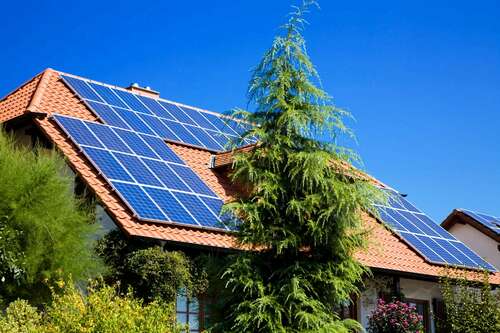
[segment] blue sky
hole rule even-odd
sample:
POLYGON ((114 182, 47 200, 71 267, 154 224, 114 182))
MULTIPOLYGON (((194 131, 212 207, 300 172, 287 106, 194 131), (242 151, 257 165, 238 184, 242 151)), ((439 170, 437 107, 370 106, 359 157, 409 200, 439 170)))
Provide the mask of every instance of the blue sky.
MULTIPOLYGON (((359 141, 357 148, 363 158, 368 172, 408 195, 409 199, 439 222, 456 206, 500 215, 500 19, 500 3, 496 1, 321 1, 321 9, 309 15, 310 25, 305 32, 309 53, 321 76, 324 87, 335 99, 336 105, 350 110, 357 120, 353 125, 359 141)), ((290 2, 282 0, 220 1, 126 1, 115 2, 87 0, 79 2, 59 1, 34 1, 8 2, 2 5, 3 13, 0 35, 3 46, 0 55, 0 95, 4 95, 35 74, 49 67, 109 83, 125 86, 134 81, 158 89, 165 98, 221 112, 246 104, 245 93, 250 71, 270 44, 290 9, 290 2)))

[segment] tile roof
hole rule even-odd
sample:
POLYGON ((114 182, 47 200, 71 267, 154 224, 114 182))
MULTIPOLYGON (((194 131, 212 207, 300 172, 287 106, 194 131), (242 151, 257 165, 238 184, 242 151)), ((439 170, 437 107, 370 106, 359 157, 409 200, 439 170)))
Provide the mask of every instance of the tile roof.
MULTIPOLYGON (((48 117, 42 116, 59 113, 97 122, 96 117, 84 104, 62 81, 60 77, 63 73, 48 69, 29 81, 0 101, 0 123, 25 114, 32 114, 36 124, 65 156, 69 164, 76 173, 80 175, 93 191, 122 230, 129 235, 159 239, 172 242, 226 249, 234 249, 236 245, 234 234, 222 231, 199 229, 175 225, 148 223, 135 219, 128 208, 70 140, 65 136, 60 128, 48 117)), ((427 262, 396 235, 374 218, 365 214, 363 218, 367 227, 373 231, 367 251, 356 253, 359 260, 370 267, 389 271, 433 277, 439 276, 443 268, 427 262)), ((205 150, 178 144, 169 143, 170 147, 215 191, 218 196, 225 200, 231 199, 239 189, 227 178, 227 171, 211 168, 211 152, 205 150)), ((231 161, 231 153, 217 155, 220 160, 227 164, 231 161)), ((492 275, 492 282, 500 285, 500 272, 492 275)))

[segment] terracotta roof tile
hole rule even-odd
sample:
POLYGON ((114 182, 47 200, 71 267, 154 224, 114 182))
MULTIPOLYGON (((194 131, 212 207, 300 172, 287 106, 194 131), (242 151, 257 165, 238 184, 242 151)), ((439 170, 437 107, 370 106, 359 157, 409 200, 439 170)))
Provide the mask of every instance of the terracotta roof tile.
MULTIPOLYGON (((234 236, 227 232, 185 227, 166 223, 147 223, 137 220, 104 180, 50 118, 34 119, 37 125, 64 155, 70 165, 85 181, 94 192, 121 229, 131 236, 141 236, 175 242, 230 249, 236 245, 234 236)), ((378 221, 372 217, 365 215, 364 220, 372 232, 368 249, 355 254, 361 262, 373 268, 430 276, 439 276, 443 268, 427 262, 378 221)), ((30 108, 30 112, 59 113, 95 121, 96 117, 86 107, 64 84, 56 71, 47 70, 40 95, 30 108)), ((229 181, 226 173, 209 168, 211 153, 200 149, 169 143, 170 147, 222 198, 227 201, 234 197, 237 187, 229 181)), ((0 102, 0 123, 22 114, 28 106, 41 76, 37 76, 0 102)), ((500 283, 500 272, 493 276, 493 283, 500 283)))
POLYGON ((38 86, 42 74, 39 74, 9 94, 0 100, 0 123, 2 123, 19 116, 25 112, 29 105, 33 97, 33 95, 38 86))

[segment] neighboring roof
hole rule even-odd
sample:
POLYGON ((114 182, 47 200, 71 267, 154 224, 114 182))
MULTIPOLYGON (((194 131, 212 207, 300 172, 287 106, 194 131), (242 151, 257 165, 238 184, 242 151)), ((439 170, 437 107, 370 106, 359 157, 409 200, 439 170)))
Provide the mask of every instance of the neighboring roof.
MULTIPOLYGON (((224 249, 235 249, 236 245, 234 234, 228 232, 193 228, 185 226, 151 223, 137 220, 104 179, 49 116, 53 114, 68 115, 91 121, 98 121, 96 117, 87 107, 62 81, 60 77, 62 73, 51 69, 47 69, 0 101, 0 123, 25 114, 32 115, 34 122, 47 137, 64 155, 72 168, 92 189, 107 211, 121 229, 129 235, 152 238, 173 242, 224 249)), ((363 218, 367 227, 372 230, 372 238, 367 251, 356 254, 361 262, 370 267, 387 271, 432 277, 439 276, 444 267, 426 262, 423 257, 405 243, 395 234, 374 218, 365 214, 363 218)), ((239 191, 230 181, 225 170, 211 168, 212 152, 180 144, 167 143, 178 154, 218 196, 227 202, 239 191)), ((500 284, 500 272, 493 275, 492 283, 500 284)), ((225 157, 232 161, 231 153, 217 155, 217 159, 225 157)))
POLYGON ((475 228, 481 232, 495 240, 495 241, 500 242, 500 218, 485 214, 476 212, 470 210, 462 209, 454 209, 440 225, 447 230, 450 230, 456 223, 463 224, 468 224, 475 228))

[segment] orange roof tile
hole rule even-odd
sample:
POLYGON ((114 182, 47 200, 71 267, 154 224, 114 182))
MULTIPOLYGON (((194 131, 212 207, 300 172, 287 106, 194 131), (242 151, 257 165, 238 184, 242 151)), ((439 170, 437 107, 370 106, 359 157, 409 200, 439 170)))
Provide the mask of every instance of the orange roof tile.
MULTIPOLYGON (((234 249, 236 244, 234 235, 228 232, 187 227, 173 224, 144 222, 137 220, 99 173, 85 158, 78 149, 48 117, 38 117, 34 120, 37 125, 64 155, 72 169, 83 178, 121 229, 129 235, 159 239, 179 243, 185 243, 218 248, 234 249)), ((69 115, 92 121, 98 121, 93 114, 66 86, 62 81, 59 72, 49 69, 28 82, 0 101, 0 123, 26 113, 40 113, 49 115, 56 113, 69 115)), ((442 270, 442 266, 430 264, 376 219, 365 214, 363 218, 367 226, 372 231, 369 245, 367 249, 356 254, 357 258, 368 267, 397 272, 435 277, 439 276, 442 270)), ((238 189, 224 173, 210 168, 210 157, 212 153, 208 151, 178 144, 168 143, 171 148, 225 201, 232 199, 238 189)), ((492 275, 492 283, 500 284, 500 272, 492 275)), ((217 155, 222 158, 231 158, 231 153, 217 155)))

